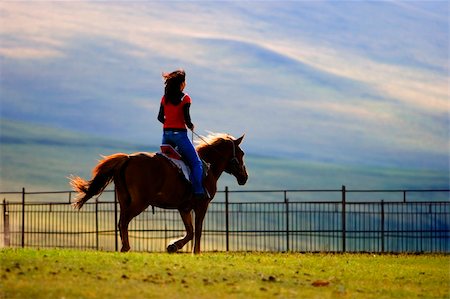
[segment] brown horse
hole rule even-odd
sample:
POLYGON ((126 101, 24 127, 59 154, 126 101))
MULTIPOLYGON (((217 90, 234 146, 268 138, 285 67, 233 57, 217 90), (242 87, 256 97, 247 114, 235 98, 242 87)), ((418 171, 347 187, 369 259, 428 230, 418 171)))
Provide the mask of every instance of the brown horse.
POLYGON ((245 136, 236 139, 227 134, 215 134, 208 137, 196 148, 201 159, 211 165, 204 180, 204 186, 208 195, 204 200, 195 201, 191 186, 180 174, 177 168, 166 158, 160 155, 148 153, 137 153, 130 155, 119 153, 106 157, 93 169, 93 175, 91 180, 87 181, 79 177, 72 177, 70 184, 79 194, 72 206, 79 209, 92 197, 101 193, 111 181, 114 181, 120 207, 120 217, 118 225, 122 242, 121 252, 130 251, 128 236, 128 226, 131 220, 142 212, 150 205, 166 209, 178 209, 186 229, 186 236, 168 245, 167 252, 176 252, 195 237, 194 248, 194 253, 200 253, 200 243, 203 222, 209 203, 213 199, 217 189, 217 182, 222 173, 225 172, 235 176, 239 185, 244 185, 249 177, 243 160, 244 153, 239 146, 245 136), (193 209, 195 213, 195 234, 191 213, 193 209))

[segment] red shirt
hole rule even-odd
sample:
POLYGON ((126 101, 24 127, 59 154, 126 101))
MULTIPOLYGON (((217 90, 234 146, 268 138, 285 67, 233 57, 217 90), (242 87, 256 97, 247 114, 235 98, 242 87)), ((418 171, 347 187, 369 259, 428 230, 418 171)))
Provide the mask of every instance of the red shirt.
POLYGON ((164 108, 164 114, 165 118, 163 128, 166 129, 170 128, 171 129, 186 129, 183 107, 187 104, 191 104, 191 98, 185 93, 179 105, 174 105, 170 103, 166 103, 164 95, 161 100, 161 104, 164 108))

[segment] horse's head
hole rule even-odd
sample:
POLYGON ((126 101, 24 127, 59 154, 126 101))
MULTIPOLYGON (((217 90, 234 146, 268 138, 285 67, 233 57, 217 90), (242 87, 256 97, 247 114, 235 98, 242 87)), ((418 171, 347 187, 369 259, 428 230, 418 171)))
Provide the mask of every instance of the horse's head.
POLYGON ((244 138, 244 134, 241 138, 235 139, 227 134, 215 134, 213 133, 202 139, 202 143, 197 148, 201 157, 211 163, 218 165, 220 170, 232 175, 236 178, 239 185, 244 185, 249 177, 244 163, 244 153, 239 146, 244 138))
POLYGON ((244 185, 248 179, 248 175, 244 161, 243 156, 244 158, 244 153, 239 146, 243 139, 244 135, 237 139, 230 138, 232 150, 231 151, 231 157, 226 166, 224 171, 232 175, 236 178, 239 185, 244 185))

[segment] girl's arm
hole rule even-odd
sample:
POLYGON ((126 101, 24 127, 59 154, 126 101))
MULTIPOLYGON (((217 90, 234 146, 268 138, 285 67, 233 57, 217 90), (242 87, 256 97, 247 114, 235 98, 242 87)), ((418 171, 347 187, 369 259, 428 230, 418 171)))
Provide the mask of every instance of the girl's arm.
POLYGON ((190 130, 193 130, 194 128, 194 126, 192 122, 191 123, 190 110, 190 103, 186 103, 183 107, 184 117, 186 125, 190 130))
POLYGON ((157 117, 159 121, 160 121, 163 125, 165 120, 164 113, 164 107, 161 103, 158 115, 158 117, 157 117))

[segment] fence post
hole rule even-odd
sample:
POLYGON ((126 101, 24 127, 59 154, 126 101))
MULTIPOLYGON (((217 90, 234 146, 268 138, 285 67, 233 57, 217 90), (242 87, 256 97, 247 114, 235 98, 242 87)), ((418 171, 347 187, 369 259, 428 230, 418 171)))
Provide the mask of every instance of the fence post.
POLYGON ((114 191, 114 219, 115 237, 115 250, 117 253, 118 249, 118 212, 118 208, 117 193, 117 189, 115 186, 114 191))
POLYGON ((346 188, 343 184, 342 189, 342 251, 345 252, 346 252, 346 188))
POLYGON ((96 250, 100 249, 99 248, 99 229, 98 212, 98 196, 95 200, 95 216, 96 234, 96 250))
POLYGON ((290 250, 289 230, 289 202, 287 196, 287 192, 285 189, 284 194, 284 200, 286 211, 286 249, 287 247, 286 251, 289 252, 290 250))
POLYGON ((10 234, 9 217, 9 213, 7 203, 5 198, 3 201, 3 211, 4 229, 4 245, 5 247, 9 247, 10 245, 10 234))
POLYGON ((21 239, 21 247, 24 247, 25 245, 25 188, 22 188, 22 222, 21 239))
POLYGON ((226 238, 226 250, 228 253, 229 249, 229 193, 228 186, 226 186, 225 189, 225 214, 226 238))
POLYGON ((385 220, 384 205, 384 200, 381 200, 381 250, 383 254, 385 251, 385 246, 384 233, 385 227, 384 229, 385 224, 385 220))

